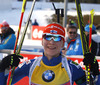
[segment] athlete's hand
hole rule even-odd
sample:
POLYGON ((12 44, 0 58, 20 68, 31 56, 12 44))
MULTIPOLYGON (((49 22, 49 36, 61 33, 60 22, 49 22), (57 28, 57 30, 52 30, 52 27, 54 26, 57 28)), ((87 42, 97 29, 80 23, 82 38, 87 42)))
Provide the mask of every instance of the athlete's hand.
POLYGON ((90 63, 90 70, 93 74, 94 75, 98 75, 99 73, 99 66, 97 61, 94 55, 95 54, 89 53, 84 54, 85 58, 83 59, 84 65, 88 66, 90 63))
POLYGON ((2 59, 2 61, 0 63, 0 71, 3 71, 10 66, 13 67, 13 66, 17 67, 20 61, 20 57, 22 60, 23 57, 21 55, 11 54, 2 59))

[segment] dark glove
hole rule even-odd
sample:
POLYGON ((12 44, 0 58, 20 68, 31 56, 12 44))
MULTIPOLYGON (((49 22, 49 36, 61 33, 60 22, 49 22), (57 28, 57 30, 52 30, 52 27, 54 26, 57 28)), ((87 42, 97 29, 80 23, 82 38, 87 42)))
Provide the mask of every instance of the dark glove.
POLYGON ((99 66, 97 61, 94 55, 95 54, 89 53, 84 54, 85 58, 83 59, 84 65, 88 66, 90 63, 90 70, 93 74, 94 75, 98 75, 99 73, 99 66))
POLYGON ((0 71, 3 71, 10 66, 13 67, 13 66, 17 67, 20 61, 20 57, 21 59, 24 58, 20 55, 13 54, 9 55, 2 59, 2 61, 0 63, 0 71))

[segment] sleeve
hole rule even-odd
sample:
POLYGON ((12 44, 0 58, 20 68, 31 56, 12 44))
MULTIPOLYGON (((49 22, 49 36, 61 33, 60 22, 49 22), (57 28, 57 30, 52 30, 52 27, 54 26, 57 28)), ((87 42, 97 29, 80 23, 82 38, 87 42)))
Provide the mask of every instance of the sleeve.
POLYGON ((1 45, 0 43, 0 50, 3 49, 13 49, 14 47, 16 38, 14 34, 9 35, 4 41, 3 40, 1 45))
POLYGON ((0 85, 6 85, 7 76, 3 76, 6 74, 4 72, 0 72, 0 85))
MULTIPOLYGON (((13 79, 12 80, 12 84, 14 84, 26 76, 29 76, 29 72, 30 68, 31 65, 34 60, 35 59, 31 60, 30 60, 23 63, 18 66, 17 68, 14 72, 13 79)), ((1 84, 0 85, 7 85, 5 83, 7 79, 8 75, 9 74, 5 75, 3 74, 5 73, 0 73, 0 83, 3 83, 1 84)))
POLYGON ((73 84, 74 82, 78 85, 86 85, 86 80, 85 73, 79 64, 76 63, 72 61, 70 61, 70 65, 72 76, 72 80, 73 84))

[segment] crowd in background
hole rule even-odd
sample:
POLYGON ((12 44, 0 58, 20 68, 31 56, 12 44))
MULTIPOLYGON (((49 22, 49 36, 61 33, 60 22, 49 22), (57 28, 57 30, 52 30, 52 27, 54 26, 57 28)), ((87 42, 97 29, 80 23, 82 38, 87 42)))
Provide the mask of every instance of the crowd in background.
MULTIPOLYGON (((69 36, 66 37, 65 46, 62 50, 62 52, 66 55, 83 55, 82 46, 80 35, 80 34, 77 33, 78 27, 74 21, 72 20, 70 20, 68 25, 67 28, 67 35, 69 36)), ((100 40, 99 39, 100 35, 98 34, 99 32, 99 26, 96 27, 93 23, 92 29, 92 33, 91 38, 92 36, 91 42, 92 40, 91 45, 91 51, 94 55, 99 56, 100 56, 100 40)), ((89 24, 87 24, 84 29, 85 29, 85 33, 88 47, 89 49, 89 33, 90 29, 89 24)))

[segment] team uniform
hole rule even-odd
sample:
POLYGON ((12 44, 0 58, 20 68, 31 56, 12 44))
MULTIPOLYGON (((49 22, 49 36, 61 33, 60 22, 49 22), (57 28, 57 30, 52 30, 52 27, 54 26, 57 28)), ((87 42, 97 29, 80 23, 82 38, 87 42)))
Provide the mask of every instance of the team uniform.
POLYGON ((82 47, 81 43, 81 39, 79 38, 78 39, 74 39, 69 41, 67 40, 65 43, 65 47, 67 48, 66 55, 83 55, 82 47))
MULTIPOLYGON (((70 60, 68 60, 68 63, 67 60, 67 58, 60 55, 59 57, 55 57, 49 61, 48 60, 46 57, 47 56, 42 55, 44 56, 36 59, 36 60, 34 59, 23 63, 15 70, 13 78, 12 83, 13 84, 20 80, 21 79, 26 76, 29 76, 29 81, 30 85, 39 85, 37 84, 46 85, 72 85, 74 81, 78 83, 83 83, 79 85, 85 85, 86 81, 85 83, 85 74, 83 70, 80 66, 81 65, 79 65, 74 62, 70 60), (67 63, 65 65, 63 60, 66 60, 65 62, 67 62, 67 63), (77 82, 79 81, 81 80, 81 82, 77 82)), ((5 83, 7 78, 7 74, 6 76, 4 76, 4 72, 3 72, 1 73, 0 74, 0 80, 1 84, 0 85, 6 85, 6 83, 5 83)))
POLYGON ((5 49, 14 49, 14 47, 16 39, 15 33, 11 28, 11 31, 6 33, 6 34, 2 36, 1 34, 0 39, 1 39, 0 46, 0 50, 5 49))

